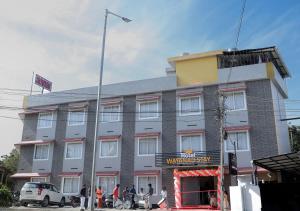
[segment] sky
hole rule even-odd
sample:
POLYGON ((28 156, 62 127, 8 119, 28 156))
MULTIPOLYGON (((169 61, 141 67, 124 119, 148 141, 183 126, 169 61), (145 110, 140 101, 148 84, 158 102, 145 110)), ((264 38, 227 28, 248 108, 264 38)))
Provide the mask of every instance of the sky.
MULTIPOLYGON (((50 0, 45 1, 35 0, 18 1, 14 0, 0 0, 0 106, 21 107, 23 96, 30 91, 8 91, 7 89, 30 90, 31 84, 32 72, 38 73, 53 82, 53 91, 64 90, 97 85, 100 59, 100 49, 103 29, 105 8, 134 20, 128 24, 113 16, 109 16, 103 80, 104 84, 164 76, 166 67, 168 67, 167 58, 187 52, 193 53, 234 47, 242 4, 241 0, 142 0, 50 0)), ((286 104, 288 109, 300 109, 300 91, 298 83, 300 76, 300 0, 265 0, 247 0, 238 45, 239 49, 277 46, 292 76, 287 82, 290 100, 286 104)), ((21 140, 23 121, 4 117, 13 117, 18 118, 18 114, 22 110, 8 110, 0 107, 0 156, 9 153, 12 149, 14 144, 21 140)), ((289 117, 300 116, 300 112, 289 112, 289 117)), ((34 94, 41 90, 34 86, 34 94)), ((296 121, 291 124, 300 124, 296 121)))

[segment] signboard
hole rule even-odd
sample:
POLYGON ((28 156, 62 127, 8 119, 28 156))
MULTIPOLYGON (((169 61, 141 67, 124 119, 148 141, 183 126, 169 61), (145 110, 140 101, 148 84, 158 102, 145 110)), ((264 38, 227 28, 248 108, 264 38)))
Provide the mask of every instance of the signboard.
POLYGON ((167 153, 156 153, 155 158, 155 163, 156 167, 165 167, 188 166, 192 166, 205 165, 203 166, 211 165, 216 166, 214 165, 219 165, 219 151, 198 151, 194 152, 191 150, 187 150, 183 152, 167 153))
POLYGON ((229 169, 229 174, 233 175, 237 175, 237 162, 236 155, 233 153, 228 153, 229 169))
POLYGON ((48 80, 37 74, 35 76, 35 84, 49 91, 53 90, 52 89, 52 82, 51 82, 48 80))

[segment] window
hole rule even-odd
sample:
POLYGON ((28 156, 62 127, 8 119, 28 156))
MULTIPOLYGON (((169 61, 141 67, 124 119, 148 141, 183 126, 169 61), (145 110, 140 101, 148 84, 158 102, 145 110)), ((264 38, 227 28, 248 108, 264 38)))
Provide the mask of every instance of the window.
POLYGON ((51 128, 52 126, 53 117, 53 113, 52 112, 48 112, 46 113, 39 113, 38 122, 38 128, 51 128))
POLYGON ((34 158, 36 160, 46 160, 48 159, 49 151, 49 144, 45 144, 41 145, 35 145, 34 158))
POLYGON ((79 177, 64 177, 63 180, 63 186, 62 184, 63 189, 62 192, 68 194, 75 194, 79 193, 79 184, 80 182, 79 177))
POLYGON ((103 106, 102 112, 103 111, 102 117, 102 121, 105 122, 110 122, 119 121, 120 111, 120 105, 116 105, 112 106, 103 106))
POLYGON ((155 154, 157 151, 157 138, 139 138, 138 141, 138 155, 143 155, 141 156, 148 155, 155 155, 155 154))
POLYGON ((148 184, 151 184, 153 189, 153 194, 156 195, 157 193, 157 176, 138 176, 137 179, 137 189, 139 194, 142 187, 144 189, 144 193, 146 193, 148 190, 148 184))
POLYGON ((118 141, 116 140, 112 141, 100 141, 100 157, 117 157, 118 155, 118 141))
POLYGON ((69 111, 69 115, 68 124, 70 126, 80 125, 84 125, 85 119, 85 110, 77 110, 75 111, 69 111))
POLYGON ((31 182, 46 182, 46 177, 32 177, 31 180, 31 182))
POLYGON ((82 148, 83 144, 81 143, 66 143, 65 156, 66 159, 81 159, 82 157, 82 148))
POLYGON ((202 136, 198 135, 193 135, 191 136, 181 136, 181 151, 183 152, 187 150, 198 151, 202 151, 202 136))
POLYGON ((158 118, 158 101, 153 101, 155 102, 140 102, 139 107, 139 119, 158 118))
POLYGON ((200 114, 201 112, 201 108, 200 97, 198 96, 196 97, 186 97, 180 98, 180 115, 191 115, 200 114))
POLYGON ((236 92, 232 93, 228 93, 226 94, 225 103, 226 109, 231 110, 242 110, 246 109, 245 96, 245 92, 236 92))
POLYGON ((114 176, 107 176, 105 177, 97 177, 99 178, 98 183, 98 185, 100 185, 105 195, 106 194, 112 194, 114 188, 116 184, 116 177, 114 176))
POLYGON ((225 142, 226 151, 231 152, 229 151, 234 151, 234 144, 236 144, 236 150, 239 151, 247 151, 249 150, 248 137, 248 132, 229 132, 228 135, 227 139, 225 142))

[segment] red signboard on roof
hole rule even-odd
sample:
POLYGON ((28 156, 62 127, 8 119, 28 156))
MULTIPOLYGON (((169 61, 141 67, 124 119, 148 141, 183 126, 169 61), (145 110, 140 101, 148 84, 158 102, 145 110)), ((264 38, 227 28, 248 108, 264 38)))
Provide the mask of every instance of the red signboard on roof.
POLYGON ((35 84, 49 91, 53 90, 52 89, 52 82, 48 80, 37 74, 35 76, 35 84))

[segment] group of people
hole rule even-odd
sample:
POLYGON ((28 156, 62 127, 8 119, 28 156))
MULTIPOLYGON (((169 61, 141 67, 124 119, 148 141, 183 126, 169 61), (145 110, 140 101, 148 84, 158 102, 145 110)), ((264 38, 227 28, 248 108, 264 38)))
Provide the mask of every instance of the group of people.
MULTIPOLYGON (((117 184, 113 190, 112 197, 113 195, 113 207, 115 207, 117 201, 121 199, 125 202, 126 200, 130 200, 131 202, 131 209, 135 209, 136 205, 135 198, 137 194, 137 192, 134 185, 132 185, 130 189, 126 186, 122 192, 122 198, 121 197, 120 192, 120 184, 117 184)), ((80 210, 82 211, 86 208, 90 208, 91 206, 92 201, 91 196, 91 188, 86 189, 86 185, 83 185, 83 186, 80 192, 80 210), (86 198, 88 200, 87 207, 85 206, 86 202, 86 198)), ((139 194, 145 201, 146 206, 144 207, 150 210, 152 209, 153 200, 153 196, 154 190, 151 184, 148 184, 148 187, 146 192, 144 194, 144 188, 140 188, 139 194)), ((97 208, 102 208, 103 206, 102 198, 103 196, 103 191, 100 185, 95 191, 97 200, 97 208)), ((164 198, 166 205, 167 203, 167 194, 166 187, 163 187, 161 192, 162 198, 163 200, 164 198)))
MULTIPOLYGON (((131 200, 131 209, 135 209, 136 206, 135 199, 137 192, 134 185, 132 185, 132 187, 130 189, 126 186, 122 192, 122 198, 124 202, 127 200, 131 200)), ((151 210, 153 201, 152 198, 154 190, 151 184, 148 184, 148 189, 146 193, 144 193, 144 189, 142 187, 140 190, 139 195, 145 199, 146 202, 147 200, 147 208, 151 210)), ((113 206, 115 207, 116 202, 118 201, 120 197, 119 192, 120 194, 120 189, 119 191, 120 186, 121 185, 117 184, 113 191, 113 206)))

